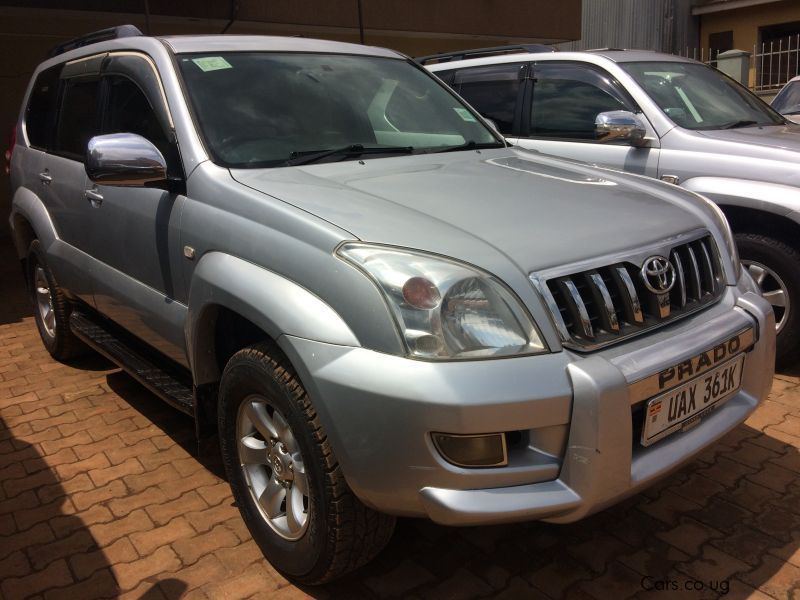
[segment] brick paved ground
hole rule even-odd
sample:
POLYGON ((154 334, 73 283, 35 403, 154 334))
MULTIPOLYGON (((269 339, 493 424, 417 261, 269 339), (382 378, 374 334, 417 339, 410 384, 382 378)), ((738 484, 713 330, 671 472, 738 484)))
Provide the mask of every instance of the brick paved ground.
POLYGON ((568 596, 574 598, 715 598, 716 591, 644 591, 642 585, 684 586, 692 582, 729 586, 728 598, 800 598, 800 371, 776 377, 772 396, 748 422, 684 470, 647 492, 579 524, 558 526, 536 523, 499 527, 451 529, 403 519, 391 544, 371 565, 343 580, 322 589, 297 589, 266 564, 241 522, 217 462, 197 460, 191 453, 193 424, 98 357, 67 365, 52 361, 41 346, 9 249, 0 249, 0 597, 8 600, 29 597, 84 599, 107 597, 140 598, 302 598, 449 598, 498 597, 511 599, 568 596))

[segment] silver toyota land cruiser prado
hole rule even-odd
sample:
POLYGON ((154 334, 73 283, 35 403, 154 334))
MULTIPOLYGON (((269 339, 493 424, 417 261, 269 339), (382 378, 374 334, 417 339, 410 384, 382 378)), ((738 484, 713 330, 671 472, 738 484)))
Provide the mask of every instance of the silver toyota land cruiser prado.
POLYGON ((727 222, 715 204, 694 193, 658 181, 568 162, 509 146, 482 117, 437 79, 403 55, 385 49, 307 39, 239 36, 147 37, 125 26, 66 44, 36 69, 23 102, 11 158, 13 200, 10 221, 44 345, 60 361, 92 348, 114 361, 164 400, 193 417, 200 442, 217 438, 233 494, 253 538, 276 568, 301 583, 322 583, 366 563, 388 542, 397 516, 423 517, 448 526, 529 521, 572 522, 627 497, 674 470, 747 418, 770 390, 775 354, 775 323, 772 310, 740 263, 727 222))

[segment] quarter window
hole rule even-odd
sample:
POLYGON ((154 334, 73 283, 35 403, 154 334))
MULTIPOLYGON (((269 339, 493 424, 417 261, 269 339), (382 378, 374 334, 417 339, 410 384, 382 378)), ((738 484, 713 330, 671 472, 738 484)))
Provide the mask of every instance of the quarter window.
POLYGON ((602 112, 621 110, 635 111, 633 104, 620 93, 610 75, 592 68, 574 64, 537 64, 534 69, 534 80, 530 119, 530 137, 588 140, 595 140, 595 121, 598 114, 602 112))
POLYGON ((89 139, 95 134, 97 117, 97 104, 99 85, 99 80, 70 79, 65 82, 56 136, 55 151, 83 160, 89 139))
POLYGON ((51 141, 50 136, 55 120, 55 113, 58 94, 60 65, 41 72, 37 78, 31 93, 25 116, 25 124, 28 141, 31 146, 43 150, 47 150, 51 141))
POLYGON ((492 120, 497 126, 500 132, 507 135, 513 133, 514 117, 522 82, 521 71, 525 66, 521 64, 510 64, 461 70, 456 73, 453 86, 455 90, 483 116, 492 120))

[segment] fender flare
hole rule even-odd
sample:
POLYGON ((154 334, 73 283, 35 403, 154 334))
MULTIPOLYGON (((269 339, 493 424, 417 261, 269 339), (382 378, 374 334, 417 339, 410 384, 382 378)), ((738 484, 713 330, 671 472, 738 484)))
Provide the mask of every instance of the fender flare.
POLYGON ((726 206, 736 206, 771 213, 777 216, 784 217, 800 224, 800 188, 783 184, 751 180, 722 177, 695 177, 680 183, 681 187, 705 196, 719 205, 726 206))
POLYGON ((188 311, 185 329, 189 359, 196 386, 218 381, 219 371, 214 350, 214 328, 217 309, 222 307, 238 314, 258 326, 275 341, 284 334, 344 346, 360 347, 359 340, 337 312, 311 291, 282 276, 243 259, 220 252, 209 252, 202 256, 193 273, 189 290, 188 311))
POLYGON ((19 258, 25 258, 28 249, 24 245, 24 241, 21 237, 21 233, 17 229, 17 221, 21 218, 28 222, 46 251, 59 238, 54 225, 44 204, 36 194, 27 188, 20 187, 14 192, 9 219, 11 233, 19 258))

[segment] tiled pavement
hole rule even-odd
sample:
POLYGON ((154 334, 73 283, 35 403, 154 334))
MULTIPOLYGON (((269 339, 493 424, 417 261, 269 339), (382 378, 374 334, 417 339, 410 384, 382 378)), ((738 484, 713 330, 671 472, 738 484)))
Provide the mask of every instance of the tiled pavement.
POLYGON ((769 401, 745 424, 670 479, 619 506, 567 527, 536 523, 497 527, 453 529, 402 519, 392 543, 373 563, 351 576, 321 589, 299 589, 277 574, 261 556, 241 522, 216 460, 197 460, 192 453, 193 424, 99 357, 66 365, 52 361, 39 342, 14 259, 5 245, 0 250, 0 598, 150 598, 385 598, 560 598, 716 598, 726 589, 726 598, 800 598, 800 376, 800 372, 777 376, 769 401))

